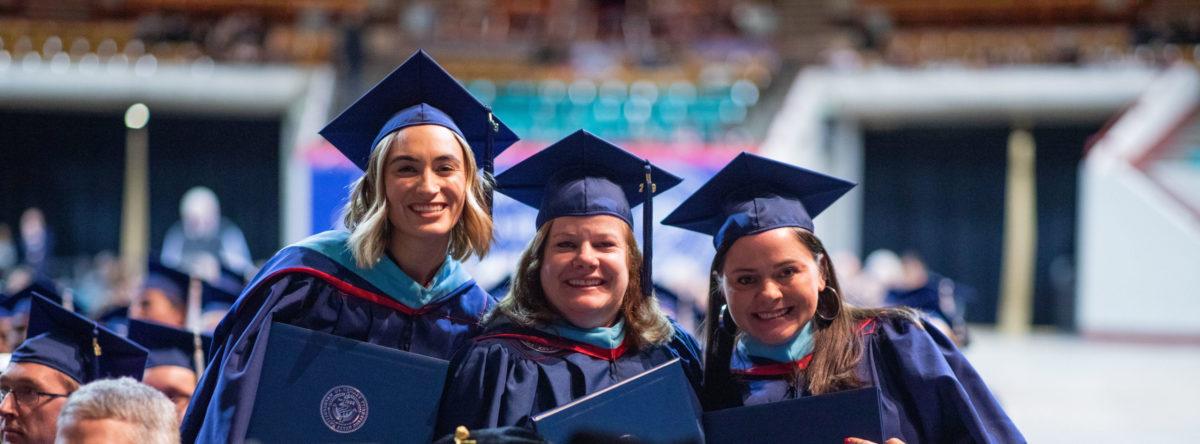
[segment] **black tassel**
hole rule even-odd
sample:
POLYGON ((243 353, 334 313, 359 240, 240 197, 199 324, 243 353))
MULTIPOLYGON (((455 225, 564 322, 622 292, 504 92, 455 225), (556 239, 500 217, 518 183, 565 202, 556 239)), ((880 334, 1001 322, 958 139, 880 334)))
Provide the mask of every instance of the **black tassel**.
POLYGON ((653 261, 653 206, 654 184, 652 180, 652 167, 648 159, 644 164, 644 181, 642 188, 644 197, 643 210, 643 257, 642 286, 643 296, 650 297, 653 293, 652 267, 653 261))

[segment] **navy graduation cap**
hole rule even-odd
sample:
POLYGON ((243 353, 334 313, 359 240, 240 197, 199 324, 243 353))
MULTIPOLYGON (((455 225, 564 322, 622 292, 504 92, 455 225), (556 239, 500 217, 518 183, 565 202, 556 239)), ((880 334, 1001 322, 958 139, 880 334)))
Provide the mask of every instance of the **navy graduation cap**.
POLYGON ((478 163, 487 173, 491 174, 492 159, 518 140, 516 135, 440 66, 425 51, 418 51, 321 130, 320 134, 365 172, 372 149, 388 134, 408 126, 430 124, 442 126, 462 136, 470 146, 478 163))
POLYGON ((11 361, 15 363, 36 363, 53 368, 82 384, 100 379, 127 376, 140 381, 147 356, 147 350, 80 315, 73 313, 43 297, 34 295, 32 300, 27 339, 13 352, 11 361))
POLYGON ((147 273, 143 284, 143 288, 153 288, 161 290, 164 294, 179 303, 186 305, 191 277, 187 274, 174 268, 167 266, 158 261, 151 259, 148 263, 147 273))
POLYGON ((713 236, 713 245, 718 248, 741 237, 781 227, 798 227, 813 231, 814 227, 812 219, 856 185, 854 183, 756 155, 742 152, 664 219, 661 223, 713 236))
MULTIPOLYGON (((652 196, 680 184, 680 178, 659 168, 623 149, 583 130, 579 130, 510 168, 496 177, 497 190, 524 204, 539 210, 536 220, 538 229, 554 218, 565 216, 611 215, 621 219, 633 227, 632 207, 645 203, 643 214, 643 256, 645 261, 643 282, 652 282, 650 274, 652 255, 652 196)), ((653 290, 649 284, 642 288, 648 296, 653 290)))
POLYGON ((55 285, 51 282, 44 280, 37 280, 16 293, 8 296, 0 301, 0 315, 7 316, 12 316, 27 313, 29 308, 32 296, 39 295, 48 299, 57 304, 62 304, 62 296, 54 289, 55 285))
POLYGON ((227 309, 236 301, 239 295, 220 285, 214 285, 204 282, 201 286, 201 307, 202 311, 220 310, 227 309))
POLYGON ((211 346, 212 340, 211 335, 205 335, 150 322, 138 320, 130 320, 128 339, 137 343, 149 350, 149 354, 144 368, 149 368, 167 365, 181 367, 194 370, 199 374, 203 372, 203 368, 208 359, 207 353, 211 346))

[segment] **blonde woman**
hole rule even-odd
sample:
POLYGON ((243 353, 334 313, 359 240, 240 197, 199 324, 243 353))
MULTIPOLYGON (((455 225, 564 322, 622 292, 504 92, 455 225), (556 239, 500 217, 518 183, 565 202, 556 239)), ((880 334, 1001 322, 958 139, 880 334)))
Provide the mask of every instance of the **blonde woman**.
POLYGON ((648 173, 655 185, 641 188, 661 192, 679 183, 679 179, 655 167, 650 174, 645 161, 581 130, 506 171, 497 178, 501 192, 538 209, 538 231, 519 261, 510 292, 487 318, 484 332, 453 358, 439 416, 438 435, 448 433, 461 424, 471 429, 526 425, 531 416, 595 392, 679 356, 695 387, 700 379, 698 348, 693 338, 664 316, 645 285, 650 285, 642 272, 648 267, 635 242, 631 207, 646 201, 649 193, 637 191, 648 173))
POLYGON ((492 221, 487 208, 488 178, 479 174, 477 159, 487 162, 517 138, 425 53, 418 52, 322 130, 321 134, 366 172, 352 188, 343 218, 347 229, 320 233, 281 250, 264 266, 214 332, 213 355, 183 420, 184 442, 238 442, 245 436, 265 354, 264 340, 272 322, 280 322, 443 359, 479 332, 478 320, 495 302, 466 272, 459 261, 486 254, 492 241, 492 221))

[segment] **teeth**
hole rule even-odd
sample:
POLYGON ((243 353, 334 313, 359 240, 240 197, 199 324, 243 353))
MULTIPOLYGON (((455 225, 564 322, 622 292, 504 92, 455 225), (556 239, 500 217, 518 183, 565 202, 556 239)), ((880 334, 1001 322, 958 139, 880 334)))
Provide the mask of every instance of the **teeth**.
POLYGON ((584 287, 585 286, 594 286, 599 285, 603 281, 600 279, 573 279, 568 281, 568 285, 584 287))
POLYGON ((777 318, 783 316, 789 312, 791 308, 784 308, 774 311, 754 313, 760 320, 769 320, 777 318))
POLYGON ((418 212, 432 212, 439 211, 445 208, 447 206, 444 204, 414 204, 409 207, 418 212))

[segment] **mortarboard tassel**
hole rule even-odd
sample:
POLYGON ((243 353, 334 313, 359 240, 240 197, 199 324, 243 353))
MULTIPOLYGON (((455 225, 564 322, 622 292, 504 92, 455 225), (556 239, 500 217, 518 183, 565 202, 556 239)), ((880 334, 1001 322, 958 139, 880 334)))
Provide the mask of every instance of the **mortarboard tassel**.
POLYGON ((644 182, 640 188, 644 195, 643 212, 643 259, 642 282, 642 291, 644 296, 649 297, 653 294, 652 267, 653 243, 652 235, 653 229, 653 195, 655 186, 652 180, 652 167, 649 161, 645 159, 644 168, 644 182))
MULTIPOLYGON (((492 181, 494 177, 493 150, 494 136, 499 131, 499 125, 489 108, 488 111, 488 128, 486 132, 486 141, 484 149, 484 155, 482 160, 482 164, 486 180, 492 181)), ((489 216, 493 215, 494 191, 494 187, 488 192, 486 204, 489 216)))
POLYGON ((205 349, 204 351, 201 335, 197 332, 193 332, 193 351, 194 369, 198 378, 203 375, 205 364, 204 355, 205 349))
POLYGON ((90 364, 92 377, 92 381, 100 379, 99 359, 102 354, 102 349, 98 342, 99 332, 98 324, 93 322, 92 338, 93 356, 90 364))

